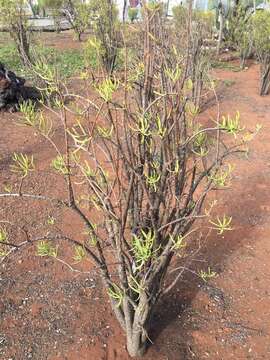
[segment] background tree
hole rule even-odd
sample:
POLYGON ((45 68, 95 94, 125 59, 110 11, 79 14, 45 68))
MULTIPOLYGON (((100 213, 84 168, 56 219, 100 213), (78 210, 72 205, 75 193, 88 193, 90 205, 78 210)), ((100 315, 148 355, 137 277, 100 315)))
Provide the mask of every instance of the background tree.
POLYGON ((230 49, 238 51, 240 56, 240 67, 243 69, 245 65, 245 60, 253 54, 253 46, 251 23, 252 14, 250 6, 246 3, 240 2, 237 4, 235 4, 233 8, 229 9, 227 17, 225 36, 225 40, 226 44, 230 49))
POLYGON ((40 11, 42 16, 45 17, 46 15, 46 10, 52 6, 52 2, 51 2, 47 0, 38 0, 39 11, 40 11))
POLYGON ((125 22, 126 18, 127 3, 127 0, 123 0, 123 10, 122 17, 122 21, 125 22))
POLYGON ((220 0, 217 7, 218 11, 218 22, 219 26, 218 33, 217 50, 217 56, 220 52, 223 39, 225 22, 225 9, 223 4, 220 0))
POLYGON ((54 20, 54 24, 56 28, 56 31, 59 32, 61 31, 61 19, 63 16, 63 10, 64 0, 40 0, 40 3, 42 8, 44 12, 49 12, 51 16, 52 16, 54 20))
POLYGON ((71 27, 74 31, 78 40, 81 41, 81 37, 82 35, 88 27, 90 23, 90 16, 89 7, 88 3, 81 0, 55 0, 57 1, 49 0, 41 0, 43 7, 51 10, 56 21, 59 21, 61 17, 65 16, 71 27))
POLYGON ((253 43, 256 55, 260 63, 260 70, 261 74, 260 79, 260 95, 267 95, 269 91, 270 85, 270 44, 269 40, 270 36, 270 15, 268 11, 257 11, 255 15, 253 16, 252 21, 252 31, 253 43))
POLYGON ((88 3, 83 2, 80 0, 65 0, 63 4, 63 12, 66 18, 70 24, 76 35, 78 40, 81 41, 81 37, 82 35, 90 25, 90 7, 88 3))
POLYGON ((65 0, 39 0, 40 7, 41 6, 46 7, 51 9, 55 8, 56 9, 60 9, 63 4, 63 1, 65 0))
POLYGON ((24 65, 28 65, 31 63, 30 50, 30 31, 28 23, 27 8, 27 4, 25 0, 0 0, 0 12, 1 22, 8 31, 11 37, 14 41, 19 54, 21 60, 24 65))
POLYGON ((39 6, 45 9, 51 9, 55 10, 60 11, 61 8, 63 4, 64 0, 39 0, 38 2, 39 6))
POLYGON ((104 68, 108 74, 112 74, 116 67, 117 63, 117 58, 119 54, 120 40, 120 24, 118 18, 118 11, 116 6, 113 0, 105 0, 101 2, 98 0, 90 0, 90 7, 92 22, 93 36, 88 43, 89 50, 93 50, 97 52, 99 58, 104 68))
POLYGON ((32 12, 34 16, 38 13, 36 12, 37 8, 33 2, 33 0, 27 0, 27 3, 31 9, 32 12))

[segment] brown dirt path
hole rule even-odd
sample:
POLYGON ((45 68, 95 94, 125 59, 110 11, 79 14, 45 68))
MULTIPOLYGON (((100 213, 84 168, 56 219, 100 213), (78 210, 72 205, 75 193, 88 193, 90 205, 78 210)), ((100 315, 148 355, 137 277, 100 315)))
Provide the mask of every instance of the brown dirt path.
MULTIPOLYGON (((221 193, 220 211, 233 216, 234 231, 227 233, 223 238, 212 235, 206 248, 201 256, 219 275, 207 284, 199 283, 187 274, 178 287, 159 306, 153 326, 152 338, 154 343, 145 356, 146 360, 191 360, 270 359, 270 271, 269 267, 270 241, 270 122, 270 97, 258 97, 258 66, 252 65, 247 71, 235 73, 219 70, 216 76, 227 83, 221 95, 221 112, 225 114, 240 111, 243 124, 253 130, 257 123, 264 125, 262 131, 250 145, 249 160, 234 159, 236 166, 231 189, 221 193)), ((0 270, 0 360, 7 360, 129 360, 124 345, 124 338, 112 315, 98 279, 92 274, 79 275, 68 271, 65 267, 48 259, 36 258, 33 250, 28 254, 22 254, 16 257, 16 263, 9 262, 0 270)), ((61 183, 53 183, 48 168, 52 153, 45 148, 44 143, 32 135, 29 129, 18 127, 11 121, 15 115, 0 114, 0 189, 10 181, 8 166, 12 151, 30 151, 34 149, 37 154, 38 166, 45 170, 41 183, 34 178, 31 183, 32 188, 41 192, 51 190, 62 193, 61 183)), ((48 208, 36 204, 31 208, 24 202, 9 208, 0 203, 0 217, 10 216, 21 222, 26 220, 33 231, 38 231, 48 208)), ((71 234, 76 228, 76 222, 72 222, 68 214, 58 213, 57 222, 66 224, 71 234)), ((205 114, 205 119, 213 113, 211 108, 205 114)), ((13 236, 22 236, 14 232, 13 236)))

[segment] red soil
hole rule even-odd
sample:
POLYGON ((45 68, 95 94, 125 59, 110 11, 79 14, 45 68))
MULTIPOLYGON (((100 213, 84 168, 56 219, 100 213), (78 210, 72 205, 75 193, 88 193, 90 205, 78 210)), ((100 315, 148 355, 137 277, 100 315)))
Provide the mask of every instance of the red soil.
MULTIPOLYGON (((233 216, 233 230, 220 237, 212 234, 206 247, 200 256, 202 267, 209 266, 219 274, 216 278, 205 284, 200 283, 190 274, 185 275, 179 285, 158 307, 151 336, 154 343, 144 357, 148 360, 168 360, 209 359, 213 360, 246 359, 270 359, 270 272, 269 268, 270 238, 270 194, 269 190, 270 170, 270 125, 267 118, 270 114, 270 97, 258 97, 258 66, 252 64, 248 70, 238 73, 219 70, 215 76, 225 82, 220 97, 222 114, 233 114, 239 109, 245 128, 255 129, 256 124, 263 124, 263 129, 250 145, 249 159, 232 159, 236 167, 231 189, 219 193, 219 211, 233 216)), ((80 275, 69 271, 65 266, 48 259, 37 257, 32 249, 28 252, 17 254, 1 267, 0 288, 0 359, 26 360, 128 360, 124 337, 111 312, 107 297, 103 292, 98 278, 92 273, 80 275)), ((9 169, 12 151, 35 153, 37 166, 42 172, 42 178, 32 177, 27 185, 35 192, 46 193, 52 192, 64 195, 61 181, 56 183, 50 175, 50 160, 54 155, 39 138, 33 135, 30 129, 18 127, 14 121, 17 115, 0 113, 0 191, 15 178, 9 169)), ((6 202, 0 202, 0 219, 8 219, 21 225, 26 223, 31 233, 37 234, 47 227, 45 219, 53 213, 43 204, 12 201, 8 206, 6 202)), ((75 235, 80 221, 60 211, 54 216, 58 225, 65 228, 68 233, 75 235)), ((23 235, 15 230, 11 236, 20 240, 23 235)), ((203 115, 206 120, 214 110, 209 108, 203 115)), ((61 137, 56 133, 57 140, 61 144, 61 137)))

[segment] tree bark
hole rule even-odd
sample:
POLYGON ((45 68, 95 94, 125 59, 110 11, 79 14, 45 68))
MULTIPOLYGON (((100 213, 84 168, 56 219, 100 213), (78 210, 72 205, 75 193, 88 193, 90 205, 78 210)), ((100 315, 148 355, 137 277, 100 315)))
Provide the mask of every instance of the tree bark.
POLYGON ((261 83, 260 94, 261 96, 266 95, 269 93, 270 85, 270 62, 266 63, 268 64, 264 64, 262 65, 261 76, 261 83))
POLYGON ((139 303, 135 311, 132 315, 133 319, 132 327, 127 330, 127 351, 131 357, 141 357, 145 354, 148 336, 147 333, 150 322, 151 305, 150 305, 148 297, 145 291, 140 292, 140 298, 139 303))
POLYGON ((126 14, 127 4, 127 0, 124 0, 123 7, 122 20, 124 24, 126 20, 126 14))
POLYGON ((138 358, 143 357, 146 351, 146 340, 143 344, 141 340, 143 335, 141 329, 137 329, 139 330, 128 336, 127 334, 127 350, 130 356, 132 357, 136 357, 138 358))
POLYGON ((219 6, 219 33, 217 47, 217 55, 219 55, 221 47, 223 35, 224 21, 224 11, 222 3, 220 1, 219 6))
POLYGON ((77 32, 77 39, 80 43, 82 40, 82 32, 78 31, 77 32))
POLYGON ((22 23, 20 23, 17 28, 12 29, 10 33, 11 36, 14 40, 16 44, 17 50, 18 50, 21 62, 26 66, 30 66, 28 65, 31 64, 30 47, 29 41, 26 28, 25 27, 22 23))

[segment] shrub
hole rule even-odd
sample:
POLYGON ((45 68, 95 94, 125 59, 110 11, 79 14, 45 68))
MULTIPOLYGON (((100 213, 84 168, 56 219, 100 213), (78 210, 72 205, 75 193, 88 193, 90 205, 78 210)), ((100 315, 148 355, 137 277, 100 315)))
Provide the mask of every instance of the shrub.
POLYGON ((270 36, 270 13, 267 11, 258 11, 253 15, 252 22, 252 31, 253 43, 256 55, 260 63, 261 72, 260 81, 260 95, 264 95, 268 94, 270 86, 270 40, 269 42, 270 36))
MULTIPOLYGON (((192 13, 192 20, 193 26, 195 26, 200 33, 201 37, 205 40, 212 37, 213 30, 215 22, 215 14, 211 11, 194 10, 192 13)), ((185 6, 179 5, 172 8, 173 16, 175 29, 178 34, 187 28, 188 10, 185 6)))
POLYGON ((39 5, 45 12, 45 9, 49 9, 54 18, 57 27, 60 32, 60 24, 59 19, 64 15, 69 23, 71 27, 74 31, 76 35, 78 40, 81 41, 81 36, 86 30, 89 26, 90 20, 90 8, 88 3, 80 0, 39 0, 39 5))
POLYGON ((241 68, 243 68, 245 63, 246 58, 249 57, 252 51, 252 37, 251 20, 250 22, 251 15, 249 9, 241 5, 238 5, 231 9, 228 15, 227 22, 226 31, 225 36, 226 34, 226 41, 228 46, 238 51, 240 56, 241 64, 241 68))
POLYGON ((128 15, 129 19, 131 22, 132 23, 138 18, 138 14, 139 12, 137 8, 133 8, 129 7, 128 11, 128 15))
POLYGON ((176 30, 177 29, 181 29, 181 28, 186 26, 186 22, 188 17, 188 11, 186 7, 181 5, 179 5, 174 7, 173 7, 172 11, 173 13, 173 17, 176 30))
POLYGON ((0 0, 0 16, 2 25, 7 29, 16 45, 17 50, 19 54, 21 61, 24 65, 28 65, 31 63, 30 52, 30 34, 26 12, 26 0, 0 0))
POLYGON ((90 24, 90 7, 88 3, 83 3, 79 0, 65 0, 64 4, 63 5, 62 10, 70 24, 75 33, 77 37, 78 41, 81 41, 81 37, 84 32, 86 31, 90 24))
POLYGON ((32 10, 34 17, 35 17, 40 14, 41 9, 40 8, 39 4, 33 4, 32 6, 32 10))
MULTIPOLYGON (((33 235, 21 226, 28 239, 16 245, 9 241, 7 229, 0 229, 1 254, 5 258, 13 247, 18 250, 30 245, 37 245, 37 254, 59 260, 63 265, 62 248, 57 244, 63 240, 73 244, 75 262, 91 259, 91 271, 96 270, 101 277, 117 319, 126 335, 128 352, 133 357, 143 355, 145 351, 155 307, 160 298, 172 290, 191 260, 195 243, 189 248, 193 238, 201 238, 202 228, 193 227, 198 219, 205 219, 206 225, 221 234, 232 229, 232 218, 225 215, 211 219, 214 204, 205 203, 211 190, 227 188, 232 168, 225 162, 228 156, 244 151, 245 141, 239 115, 224 117, 205 127, 198 122, 198 109, 194 103, 192 90, 197 76, 204 82, 205 78, 192 71, 194 62, 201 63, 194 57, 202 56, 202 51, 191 51, 185 61, 174 44, 168 38, 159 6, 144 9, 144 22, 141 61, 128 71, 112 77, 110 73, 92 81, 94 95, 90 99, 78 94, 78 108, 65 102, 70 95, 44 63, 39 64, 38 70, 47 81, 49 90, 57 94, 54 108, 36 109, 29 102, 21 106, 22 115, 21 123, 30 127, 47 141, 55 151, 52 168, 56 177, 60 176, 65 180, 67 197, 58 199, 50 195, 35 194, 31 191, 27 192, 27 178, 36 170, 34 159, 31 155, 13 154, 11 171, 19 177, 17 190, 10 186, 0 195, 0 199, 24 199, 47 202, 53 211, 57 209, 68 210, 82 220, 82 227, 76 229, 75 234, 83 234, 83 240, 72 238, 65 233, 50 219, 50 231, 45 231, 43 235, 33 235), (49 110, 53 112, 62 128, 65 147, 55 142, 52 121, 49 110), (174 278, 168 276, 169 267, 176 256, 182 265, 174 278), (75 110, 76 121, 72 122, 75 110), (88 117, 91 111, 93 118, 88 117)), ((204 281, 212 277, 215 273, 210 269, 197 273, 204 281)), ((200 43, 193 44, 194 34, 189 32, 187 42, 188 46, 195 49, 200 43)), ((211 82, 204 85, 210 90, 214 87, 211 82)), ((181 53, 187 54, 187 47, 181 53)))
POLYGON ((120 30, 120 24, 118 18, 118 11, 116 6, 113 1, 109 0, 100 1, 98 0, 91 0, 89 5, 91 10, 93 19, 92 24, 94 36, 90 41, 88 45, 90 46, 92 45, 97 50, 98 59, 99 63, 103 66, 107 73, 112 74, 115 68, 117 63, 117 59, 119 52, 120 30))
POLYGON ((193 19, 194 21, 199 23, 201 28, 202 29, 204 34, 202 35, 206 38, 208 37, 210 38, 212 37, 213 29, 215 25, 215 14, 213 11, 209 11, 195 10, 193 13, 193 19))

